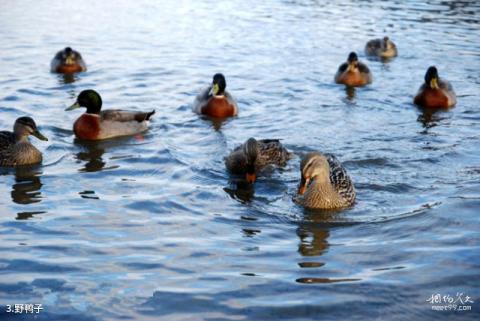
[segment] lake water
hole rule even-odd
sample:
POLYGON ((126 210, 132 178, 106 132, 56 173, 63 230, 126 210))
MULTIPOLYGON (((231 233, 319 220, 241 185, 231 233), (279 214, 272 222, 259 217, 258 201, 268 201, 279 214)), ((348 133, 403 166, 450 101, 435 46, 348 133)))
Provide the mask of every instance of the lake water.
POLYGON ((33 320, 33 315, 6 313, 8 304, 43 304, 37 320, 479 320, 480 278, 480 111, 479 107, 480 61, 480 3, 476 1, 249 1, 23 1, 3 0, 0 5, 0 130, 10 129, 17 116, 32 115, 49 142, 30 139, 45 155, 42 166, 0 170, 0 320, 33 320), (344 164, 357 187, 358 197, 354 208, 330 213, 306 211, 292 202, 299 180, 299 158, 304 152, 313 150, 334 153, 344 164), (93 88, 103 96, 104 108, 157 109, 151 128, 145 135, 86 144, 73 139, 72 124, 80 112, 64 112, 81 90, 93 88), (297 155, 284 169, 263 174, 252 189, 237 185, 226 172, 222 159, 230 150, 250 137, 279 139, 297 155), (217 71, 225 73, 229 91, 239 100, 239 117, 215 123, 191 112, 193 99, 217 71), (433 114, 423 113, 411 103, 429 65, 437 65, 440 75, 451 81, 459 98, 456 108, 433 114), (373 72, 373 84, 351 92, 332 82, 336 70, 351 51, 357 51, 373 72), (68 45, 82 52, 89 71, 69 77, 49 73, 49 62, 55 53, 68 45), (388 35, 398 45, 399 57, 387 63, 366 59, 362 51, 367 40, 388 35), (429 300, 434 294, 457 296, 457 292, 471 298, 471 311, 434 311, 429 300))

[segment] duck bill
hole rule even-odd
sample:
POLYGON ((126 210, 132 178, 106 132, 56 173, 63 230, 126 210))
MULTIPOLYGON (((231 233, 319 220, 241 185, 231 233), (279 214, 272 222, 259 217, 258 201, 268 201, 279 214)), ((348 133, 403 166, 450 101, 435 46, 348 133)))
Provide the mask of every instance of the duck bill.
POLYGON ((66 66, 67 65, 71 65, 75 64, 75 60, 74 57, 70 56, 68 56, 65 61, 66 66))
POLYGON ((303 195, 305 192, 308 185, 310 181, 310 179, 306 179, 302 177, 301 182, 299 187, 298 192, 299 195, 303 195))
POLYGON ((254 173, 247 173, 246 176, 246 181, 250 184, 251 184, 255 183, 256 179, 256 174, 254 173))
POLYGON ((48 138, 46 137, 37 130, 36 130, 31 134, 34 136, 39 139, 43 141, 48 141, 48 138))
POLYGON ((74 104, 69 107, 64 110, 66 111, 70 111, 81 107, 79 103, 77 102, 74 103, 74 104))
POLYGON ((213 84, 213 85, 210 91, 210 94, 216 96, 218 94, 219 90, 219 85, 217 84, 213 84))
POLYGON ((349 63, 347 68, 347 72, 353 72, 355 69, 355 64, 353 63, 349 63))
POLYGON ((436 78, 432 78, 430 82, 430 87, 433 89, 437 89, 439 88, 438 83, 438 79, 436 78))

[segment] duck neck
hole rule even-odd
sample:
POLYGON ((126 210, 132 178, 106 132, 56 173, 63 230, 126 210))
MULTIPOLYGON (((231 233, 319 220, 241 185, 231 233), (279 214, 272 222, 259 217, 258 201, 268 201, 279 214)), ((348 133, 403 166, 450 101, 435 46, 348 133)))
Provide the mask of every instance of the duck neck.
POLYGON ((342 204, 342 202, 338 194, 334 189, 331 184, 329 178, 316 178, 310 185, 304 195, 304 202, 307 207, 320 207, 327 208, 336 207, 342 204))
POLYGON ((27 134, 23 133, 15 133, 15 141, 18 143, 22 143, 26 142, 29 143, 28 136, 27 134))

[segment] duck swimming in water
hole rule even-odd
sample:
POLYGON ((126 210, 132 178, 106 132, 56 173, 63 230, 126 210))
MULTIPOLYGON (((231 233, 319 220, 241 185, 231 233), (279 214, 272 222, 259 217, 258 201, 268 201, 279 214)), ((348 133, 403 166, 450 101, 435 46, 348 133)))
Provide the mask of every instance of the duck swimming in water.
POLYGON ((367 42, 365 49, 365 54, 373 56, 377 56, 381 58, 392 58, 398 56, 398 51, 396 46, 387 36, 382 39, 373 39, 367 42))
POLYGON ((213 76, 213 80, 211 85, 199 93, 196 97, 193 106, 193 110, 197 113, 206 115, 217 118, 224 118, 234 116, 238 114, 238 107, 236 102, 229 92, 226 91, 226 81, 224 75, 220 73, 218 73, 213 76))
POLYGON ((340 84, 344 84, 351 87, 363 86, 372 83, 372 75, 367 65, 359 61, 356 52, 351 52, 348 57, 347 62, 340 65, 334 79, 336 83, 340 84))
POLYGON ((27 136, 32 135, 41 140, 47 141, 48 139, 39 132, 33 119, 29 117, 20 117, 15 122, 13 132, 7 131, 0 131, 0 166, 8 166, 8 167, 20 165, 27 165, 39 163, 42 161, 42 155, 40 151, 30 143, 27 136))
POLYGON ((232 174, 241 175, 245 175, 246 181, 249 183, 254 183, 257 177, 259 171, 269 165, 280 166, 285 166, 287 161, 292 157, 292 154, 282 146, 279 140, 273 139, 256 140, 255 138, 250 138, 243 144, 234 149, 231 153, 225 160, 226 167, 232 174))
POLYGON ((148 129, 148 122, 150 118, 156 111, 146 112, 141 112, 118 110, 105 110, 101 111, 102 104, 102 100, 99 94, 93 90, 84 90, 78 96, 77 100, 73 105, 66 109, 67 111, 82 107, 87 108, 86 112, 75 121, 73 128, 75 135, 79 138, 85 140, 100 140, 115 137, 133 135, 142 132, 148 129))
POLYGON ((86 71, 86 65, 80 53, 76 51, 69 47, 66 48, 58 52, 52 60, 51 63, 51 71, 58 73, 72 73, 86 71))
POLYGON ((300 167, 301 175, 301 181, 299 186, 298 195, 295 200, 301 205, 308 208, 323 209, 331 209, 348 207, 353 205, 356 197, 356 193, 352 182, 346 171, 338 160, 332 154, 324 154, 317 152, 312 152, 307 154, 302 158, 300 167))
POLYGON ((456 95, 451 84, 447 80, 439 78, 438 72, 436 66, 430 66, 425 75, 425 83, 420 86, 419 90, 414 99, 414 103, 419 106, 429 108, 448 108, 454 106, 456 103, 456 95))

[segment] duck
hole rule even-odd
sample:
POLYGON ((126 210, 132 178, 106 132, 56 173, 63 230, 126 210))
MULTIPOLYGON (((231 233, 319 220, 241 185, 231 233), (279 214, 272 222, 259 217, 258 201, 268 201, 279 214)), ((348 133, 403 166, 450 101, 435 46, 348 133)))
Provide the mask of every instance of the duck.
POLYGON ((352 181, 340 161, 333 154, 323 154, 319 152, 310 152, 303 157, 300 164, 301 178, 297 196, 295 200, 301 205, 307 208, 318 209, 336 209, 349 207, 354 204, 356 197, 356 192, 352 181))
POLYGON ((48 141, 48 139, 40 133, 34 120, 30 117, 24 116, 16 119, 13 128, 13 132, 7 131, 0 131, 0 166, 5 167, 11 167, 15 166, 36 164, 42 162, 42 153, 34 146, 29 141, 28 137, 32 135, 43 141, 48 141))
POLYGON ((456 103, 456 95, 452 86, 447 80, 439 77, 437 68, 434 66, 430 66, 427 71, 424 78, 425 79, 425 83, 421 85, 414 99, 414 104, 422 107, 431 108, 448 108, 453 107, 456 103))
POLYGON ((193 108, 194 112, 216 118, 225 118, 235 116, 238 114, 238 107, 236 101, 228 91, 226 91, 226 80, 223 74, 218 73, 213 76, 212 84, 200 92, 196 97, 194 101, 193 108))
POLYGON ((249 138, 246 142, 236 148, 226 157, 225 162, 227 170, 233 174, 238 175, 245 175, 245 179, 248 183, 252 184, 256 181, 258 173, 264 168, 270 165, 282 167, 285 166, 287 161, 292 158, 292 154, 284 147, 278 139, 267 139, 257 140, 254 138, 249 138))
POLYGON ((148 129, 148 122, 150 118, 155 112, 155 110, 148 112, 142 112, 119 110, 101 110, 102 104, 102 100, 99 94, 95 90, 89 89, 83 91, 79 94, 75 103, 65 110, 68 111, 83 107, 87 109, 85 113, 78 118, 74 123, 73 130, 76 136, 82 140, 101 140, 116 137, 134 135, 142 132, 148 129))
POLYGON ((54 57, 51 62, 51 72, 60 73, 72 73, 86 71, 86 65, 80 53, 74 50, 70 47, 66 47, 58 52, 54 57))
POLYGON ((347 62, 340 65, 334 79, 336 83, 340 84, 344 84, 351 87, 363 86, 372 83, 372 74, 366 64, 363 63, 358 60, 358 56, 355 52, 351 52, 348 57, 347 62))
POLYGON ((377 38, 379 39, 373 39, 367 42, 365 49, 365 54, 372 56, 377 56, 381 58, 385 58, 386 59, 395 57, 399 54, 396 46, 386 35, 383 39, 377 38))

